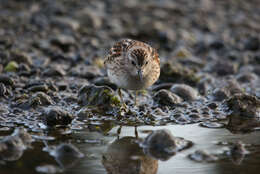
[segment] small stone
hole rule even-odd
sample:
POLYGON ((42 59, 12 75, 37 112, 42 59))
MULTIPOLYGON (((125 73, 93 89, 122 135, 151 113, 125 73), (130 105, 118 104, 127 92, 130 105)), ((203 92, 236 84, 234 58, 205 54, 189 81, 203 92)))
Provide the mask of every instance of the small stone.
POLYGON ((163 130, 157 130, 149 134, 144 140, 141 144, 141 145, 144 149, 145 153, 147 153, 157 159, 163 160, 167 160, 172 156, 176 154, 177 152, 185 149, 190 147, 193 144, 189 141, 185 140, 181 138, 174 137, 171 133, 171 132, 165 129, 161 129, 163 130))
POLYGON ((20 50, 13 50, 15 51, 11 51, 11 55, 10 56, 12 60, 20 64, 22 63, 26 64, 30 66, 34 64, 33 63, 31 56, 30 57, 27 53, 19 51, 20 50))
POLYGON ((75 158, 83 158, 84 156, 84 155, 78 148, 71 144, 61 144, 57 146, 54 151, 51 152, 51 155, 58 159, 75 158))
POLYGON ((173 63, 168 62, 164 64, 163 64, 161 68, 160 81, 166 83, 164 82, 171 83, 183 83, 188 84, 194 86, 197 84, 200 78, 198 77, 194 69, 189 68, 177 63, 173 64, 173 63))
POLYGON ((214 40, 216 41, 211 42, 209 46, 211 48, 218 50, 224 48, 225 46, 223 42, 224 41, 218 40, 214 40))
POLYGON ((117 86, 115 84, 111 83, 109 79, 107 78, 109 77, 98 77, 94 79, 93 83, 97 86, 107 86, 113 89, 114 90, 118 89, 117 88, 117 86))
POLYGON ((229 153, 230 157, 234 163, 238 165, 241 164, 241 163, 243 160, 245 156, 245 155, 249 153, 246 149, 244 144, 243 143, 239 141, 239 142, 236 143, 232 145, 231 149, 230 147, 230 151, 229 153))
POLYGON ((55 102, 51 99, 52 98, 43 92, 38 92, 34 94, 30 100, 30 102, 29 100, 31 106, 35 106, 39 105, 44 106, 53 105, 54 103, 55 102))
POLYGON ((246 73, 239 74, 237 77, 238 82, 244 83, 248 83, 256 81, 258 78, 256 74, 249 72, 244 72, 246 73))
POLYGON ((47 92, 48 90, 48 86, 44 84, 39 84, 41 85, 35 85, 30 87, 28 90, 32 92, 39 92, 37 91, 47 92))
POLYGON ((33 138, 32 137, 26 130, 27 129, 21 128, 16 128, 13 134, 11 135, 13 136, 17 136, 21 139, 23 143, 26 147, 30 147, 31 143, 33 142, 33 138))
POLYGON ((162 89, 170 89, 172 87, 173 83, 160 83, 162 84, 154 85, 152 87, 153 92, 154 91, 158 91, 162 89))
POLYGON ((164 105, 168 106, 171 106, 176 104, 182 102, 182 99, 181 98, 170 91, 163 89, 155 93, 153 97, 154 101, 155 101, 161 105, 166 106, 164 105))
POLYGON ((223 128, 226 126, 222 123, 212 122, 203 122, 199 124, 199 126, 209 128, 223 128))
POLYGON ((192 55, 186 48, 182 47, 178 49, 177 49, 174 54, 176 56, 174 57, 181 58, 185 58, 193 56, 192 55))
POLYGON ((207 106, 211 109, 216 109, 218 107, 217 103, 212 102, 212 103, 207 104, 207 106))
POLYGON ((2 83, 0 83, 0 96, 5 96, 7 92, 7 90, 4 84, 2 83))
POLYGON ((237 94, 227 100, 226 104, 228 108, 230 112, 231 111, 230 115, 228 115, 228 123, 226 126, 227 129, 233 133, 246 133, 251 132, 256 130, 254 129, 260 126, 260 120, 259 122, 260 114, 260 100, 258 99, 254 96, 247 94, 237 94))
POLYGON ((14 85, 14 81, 10 76, 4 75, 0 75, 0 83, 4 83, 2 84, 13 86, 14 85))
POLYGON ((18 66, 17 62, 13 61, 10 61, 6 66, 4 69, 6 72, 13 72, 17 71, 18 67, 19 69, 19 64, 18 66))
POLYGON ((215 89, 212 93, 212 99, 215 101, 222 101, 227 98, 236 94, 243 93, 244 90, 243 90, 238 82, 234 79, 229 79, 231 80, 226 80, 228 81, 223 82, 222 86, 215 89))
POLYGON ((64 110, 58 107, 56 107, 46 108, 42 115, 44 121, 46 125, 52 127, 52 126, 61 125, 66 125, 70 124, 73 118, 71 114, 64 110))
POLYGON ((55 45, 62 49, 64 52, 68 52, 71 46, 75 45, 76 41, 74 37, 67 35, 59 34, 61 35, 58 35, 50 40, 50 43, 53 45, 55 45))
POLYGON ((246 50, 255 51, 257 51, 260 47, 260 42, 259 38, 255 37, 252 37, 248 38, 249 39, 245 42, 245 46, 244 46, 246 50))
POLYGON ((0 141, 0 162, 1 160, 8 161, 14 161, 19 159, 22 155, 25 149, 30 146, 33 141, 33 140, 30 134, 28 134, 26 130, 22 128, 17 128, 12 135, 6 137, 0 141))
POLYGON ((240 116, 250 118, 260 118, 260 100, 254 96, 247 94, 235 94, 235 95, 229 98, 226 102, 227 105, 229 110, 233 113, 230 114, 233 116, 240 116))
POLYGON ((83 105, 88 106, 98 106, 104 108, 111 108, 111 106, 120 106, 120 100, 115 96, 114 91, 110 88, 106 86, 101 86, 89 85, 85 85, 87 86, 83 86, 79 91, 78 96, 78 102, 83 105))
POLYGON ((66 74, 66 73, 61 66, 56 65, 55 67, 51 67, 46 69, 46 70, 43 71, 43 75, 45 76, 49 76, 47 77, 52 76, 65 76, 66 74))
POLYGON ((218 157, 212 154, 210 154, 205 151, 201 150, 198 150, 193 153, 188 155, 189 158, 194 161, 199 162, 213 162, 218 160, 218 157))
POLYGON ((25 149, 25 147, 21 139, 17 136, 6 136, 0 143, 0 160, 7 161, 15 161, 19 159, 23 154, 23 152, 25 149))
POLYGON ((225 61, 219 61, 215 63, 209 66, 211 67, 208 68, 210 72, 216 73, 219 76, 223 76, 235 74, 237 72, 238 68, 237 64, 232 63, 225 61))
POLYGON ((198 99, 198 93, 195 89, 190 86, 183 84, 176 84, 172 86, 170 90, 174 93, 181 97, 182 99, 186 101, 190 101, 198 99))

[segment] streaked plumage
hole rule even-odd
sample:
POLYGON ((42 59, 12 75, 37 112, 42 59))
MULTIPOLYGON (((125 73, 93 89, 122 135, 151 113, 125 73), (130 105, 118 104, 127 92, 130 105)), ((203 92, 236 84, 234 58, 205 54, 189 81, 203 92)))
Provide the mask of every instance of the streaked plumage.
POLYGON ((138 41, 129 39, 125 39, 114 44, 114 46, 110 49, 109 53, 104 62, 107 69, 107 73, 109 78, 111 82, 115 84, 120 88, 132 90, 138 90, 145 89, 152 85, 159 77, 160 73, 160 62, 157 51, 149 45, 145 43, 138 41))

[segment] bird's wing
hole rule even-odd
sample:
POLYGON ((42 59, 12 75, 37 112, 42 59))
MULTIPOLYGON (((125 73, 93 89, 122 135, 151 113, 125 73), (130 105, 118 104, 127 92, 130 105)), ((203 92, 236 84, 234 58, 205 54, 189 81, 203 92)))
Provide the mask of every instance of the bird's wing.
POLYGON ((107 56, 104 61, 105 65, 111 63, 115 59, 121 57, 129 48, 132 45, 137 41, 129 39, 125 39, 123 40, 122 40, 114 44, 112 48, 110 50, 107 56))

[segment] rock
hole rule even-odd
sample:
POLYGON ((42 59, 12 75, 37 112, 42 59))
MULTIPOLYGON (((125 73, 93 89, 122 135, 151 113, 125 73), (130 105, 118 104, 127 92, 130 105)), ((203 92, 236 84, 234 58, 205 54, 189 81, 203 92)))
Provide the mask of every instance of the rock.
POLYGON ((118 89, 117 88, 117 86, 115 84, 111 83, 109 79, 107 78, 109 77, 98 77, 94 79, 93 83, 97 86, 107 86, 113 89, 114 90, 118 89))
POLYGON ((11 61, 5 66, 4 70, 7 72, 16 72, 19 67, 20 66, 16 63, 18 62, 12 61, 11 61))
POLYGON ((192 86, 194 86, 198 83, 199 79, 199 77, 197 76, 195 71, 190 68, 186 67, 176 63, 174 65, 170 63, 166 62, 168 63, 163 64, 161 68, 161 72, 159 80, 162 82, 182 83, 188 84, 192 86))
POLYGON ((244 46, 245 50, 256 51, 260 48, 260 42, 259 38, 255 37, 249 37, 247 41, 246 41, 244 46))
POLYGON ((120 100, 114 95, 114 91, 110 88, 106 86, 101 86, 89 85, 85 85, 87 86, 83 86, 79 91, 78 96, 78 101, 81 105, 88 106, 96 106, 104 108, 116 106, 120 106, 120 100))
POLYGON ((227 98, 236 94, 243 93, 244 90, 243 90, 238 82, 234 79, 231 79, 227 80, 221 84, 221 87, 216 88, 212 93, 211 97, 212 97, 213 100, 218 101, 222 101, 227 98))
POLYGON ((217 61, 219 62, 214 63, 208 67, 208 71, 214 73, 215 73, 219 76, 223 76, 235 74, 237 72, 238 68, 237 64, 231 63, 232 62, 222 61, 217 61))
POLYGON ((161 130, 157 130, 149 134, 144 140, 141 144, 144 150, 144 152, 157 159, 164 160, 162 161, 167 160, 178 152, 182 150, 186 149, 192 146, 192 143, 189 141, 185 140, 182 138, 178 138, 173 136, 170 131, 166 130, 167 129, 163 129, 161 130))
POLYGON ((15 51, 11 51, 10 57, 12 58, 10 59, 20 64, 22 63, 26 64, 30 66, 34 64, 33 63, 31 56, 30 57, 27 53, 17 50, 13 50, 15 51))
POLYGON ((192 57, 192 55, 190 51, 184 47, 182 47, 178 48, 176 51, 175 49, 174 56, 174 57, 181 58, 185 58, 192 57))
POLYGON ((199 150, 195 151, 193 154, 189 154, 188 157, 192 160, 198 162, 213 162, 218 160, 218 157, 216 155, 210 154, 205 151, 201 150, 199 150))
POLYGON ((40 84, 38 85, 34 85, 28 88, 28 90, 32 92, 36 92, 40 91, 43 92, 47 92, 48 90, 48 86, 44 84, 40 84))
POLYGON ((154 100, 155 101, 161 105, 166 106, 164 105, 168 106, 172 106, 183 101, 182 100, 180 97, 169 91, 164 89, 162 89, 160 90, 154 94, 153 98, 154 100))
POLYGON ((56 161, 60 164, 63 169, 69 168, 73 166, 78 160, 84 157, 84 154, 75 146, 71 144, 67 144, 63 143, 59 145, 52 150, 53 149, 49 150, 50 155, 54 157, 56 161))
POLYGON ((198 92, 193 88, 187 85, 183 84, 176 84, 172 86, 170 90, 174 93, 181 97, 182 99, 186 101, 190 101, 198 99, 198 92))
POLYGON ((44 123, 48 126, 52 127, 58 125, 66 125, 70 124, 73 118, 71 114, 64 110, 58 107, 56 107, 46 108, 42 115, 44 123))
POLYGON ((71 46, 75 45, 76 42, 74 37, 73 37, 69 35, 65 35, 62 34, 58 35, 50 40, 50 43, 53 45, 57 46, 63 50, 64 52, 68 52, 71 46))
POLYGON ((0 73, 0 83, 2 83, 6 85, 13 86, 14 85, 14 81, 11 77, 6 75, 1 75, 0 73))
POLYGON ((30 146, 33 140, 30 134, 28 134, 26 130, 21 128, 17 128, 12 135, 6 137, 2 140, 0 142, 0 160, 7 161, 14 161, 19 159, 22 155, 25 149, 30 146))
POLYGON ((227 100, 226 104, 228 108, 230 112, 231 111, 230 115, 228 117, 229 120, 227 125, 226 126, 227 129, 233 133, 246 133, 254 131, 255 129, 256 128, 260 126, 260 120, 259 122, 260 114, 260 100, 253 96, 246 94, 237 94, 227 100))
POLYGON ((38 92, 34 94, 31 98, 29 102, 30 104, 30 106, 37 106, 39 105, 44 106, 53 105, 54 103, 55 102, 51 99, 52 98, 43 92, 38 92))
POLYGON ((84 155, 78 148, 71 144, 65 144, 63 143, 59 145, 55 148, 55 150, 51 152, 51 155, 55 157, 56 158, 60 159, 67 158, 83 158, 84 156, 84 155))
POLYGON ((30 147, 32 142, 33 142, 33 138, 32 137, 26 130, 27 129, 21 128, 16 128, 13 134, 12 135, 12 136, 16 136, 20 138, 22 142, 26 147, 30 147))
POLYGON ((244 72, 246 73, 242 73, 238 75, 237 74, 237 78, 238 82, 244 83, 248 83, 256 81, 258 78, 256 74, 249 72, 244 72))
POLYGON ((56 25, 58 25, 63 28, 67 28, 69 27, 73 29, 74 30, 78 30, 80 26, 79 20, 78 22, 76 19, 74 19, 67 17, 57 17, 53 19, 52 18, 52 22, 56 25))
POLYGON ((249 153, 246 149, 244 144, 243 143, 239 141, 239 142, 233 144, 228 154, 233 162, 234 163, 238 165, 241 164, 241 163, 243 160, 245 156, 245 155, 249 153))
POLYGON ((154 91, 158 91, 162 89, 170 89, 174 83, 160 83, 162 84, 154 85, 152 87, 153 92, 154 91))
POLYGON ((65 76, 66 74, 66 73, 61 66, 57 65, 56 66, 48 68, 47 69, 43 71, 43 75, 48 77, 55 76, 65 76))
POLYGON ((254 96, 247 94, 235 94, 235 95, 229 98, 226 102, 227 105, 229 110, 233 113, 230 114, 233 116, 240 116, 250 118, 260 118, 260 100, 254 96))
POLYGON ((0 142, 0 160, 3 161, 15 161, 19 159, 23 154, 24 149, 25 151, 25 147, 24 145, 20 138, 16 136, 9 136, 5 138, 0 142))
POLYGON ((0 83, 0 96, 5 96, 7 94, 7 90, 4 84, 2 83, 0 83))
POLYGON ((225 46, 223 42, 224 41, 218 40, 216 40, 212 42, 209 44, 210 49, 211 48, 217 50, 223 49, 225 46))
POLYGON ((120 174, 156 174, 158 169, 158 160, 155 159, 145 154, 144 154, 143 150, 139 145, 136 138, 132 137, 124 137, 120 139, 116 139, 113 143, 109 144, 107 150, 103 153, 102 158, 102 163, 107 172, 107 173, 120 174))

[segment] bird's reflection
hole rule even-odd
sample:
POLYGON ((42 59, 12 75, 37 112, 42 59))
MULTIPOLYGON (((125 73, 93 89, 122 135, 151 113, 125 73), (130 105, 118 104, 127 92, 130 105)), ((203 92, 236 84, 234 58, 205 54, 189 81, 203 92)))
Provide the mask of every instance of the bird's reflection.
POLYGON ((144 154, 143 150, 139 145, 137 141, 137 138, 131 137, 124 137, 114 141, 113 143, 108 146, 107 150, 103 155, 102 159, 102 163, 107 171, 108 174, 155 174, 157 173, 158 165, 158 160, 152 158, 144 154))

